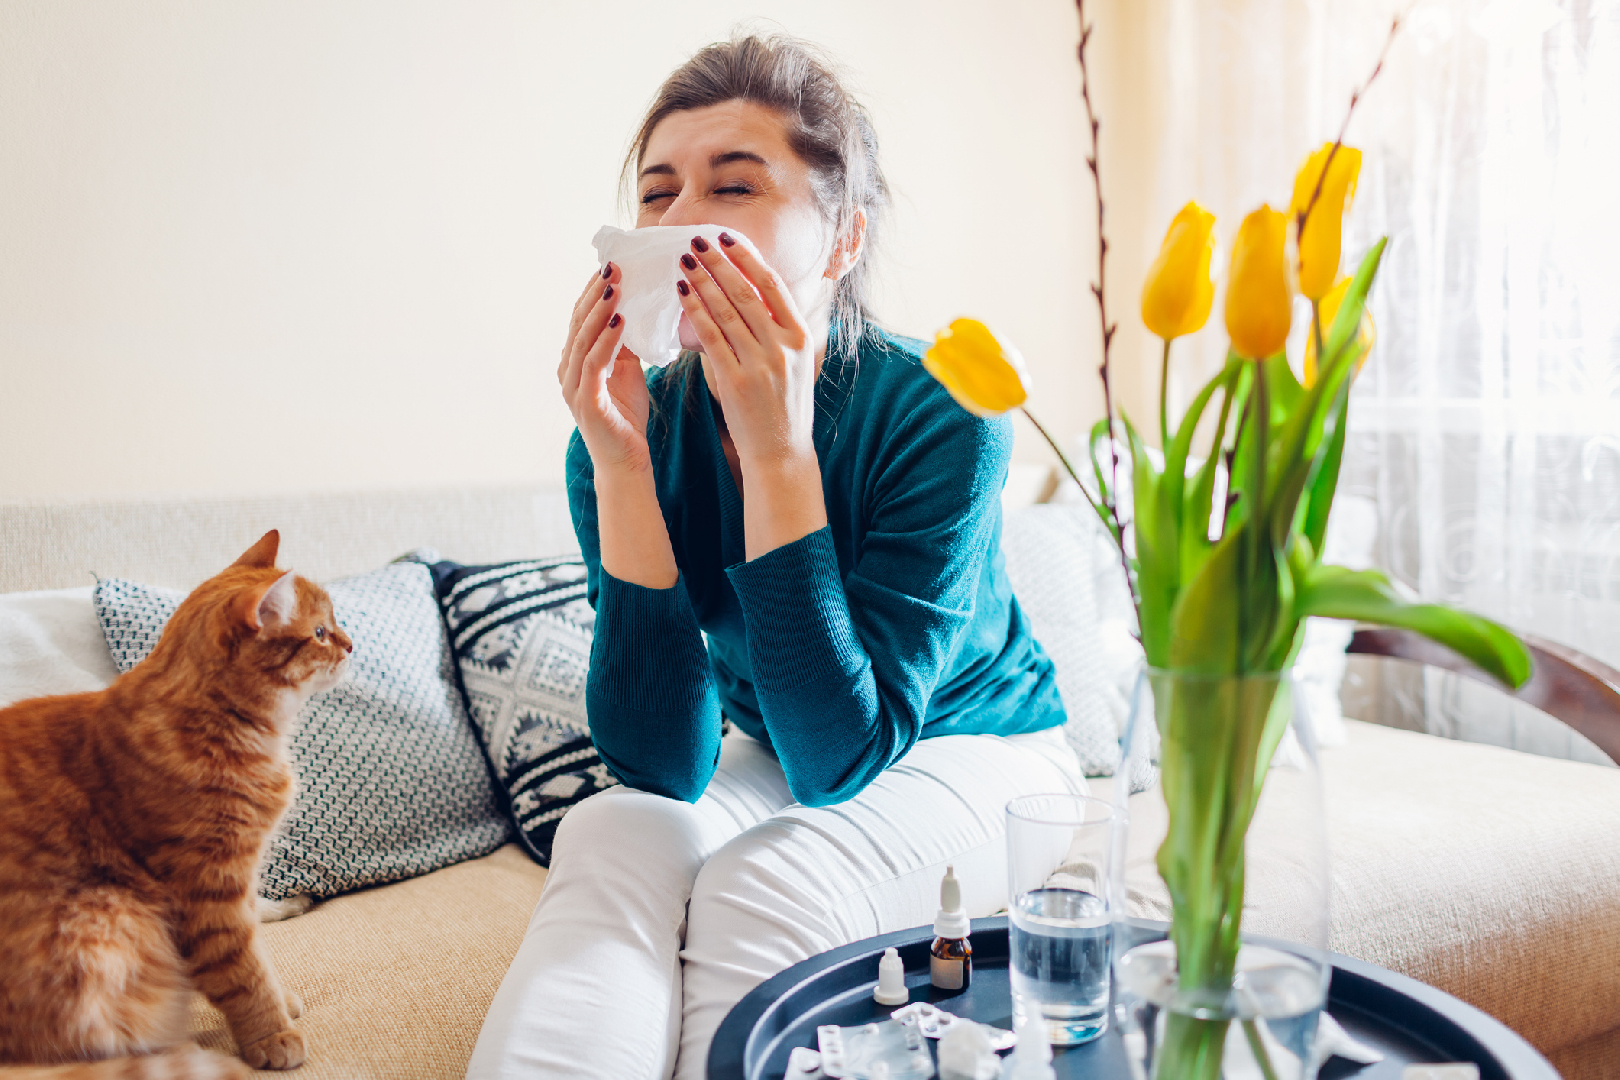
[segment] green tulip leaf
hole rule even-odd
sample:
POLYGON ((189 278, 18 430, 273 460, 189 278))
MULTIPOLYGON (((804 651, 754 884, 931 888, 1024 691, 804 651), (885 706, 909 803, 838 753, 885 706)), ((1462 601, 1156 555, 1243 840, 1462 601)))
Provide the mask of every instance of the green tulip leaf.
POLYGON ((1234 602, 1234 589, 1247 542, 1242 529, 1229 531, 1215 547, 1196 575, 1185 585, 1175 603, 1171 618, 1171 634, 1168 649, 1158 657, 1149 652, 1147 659, 1151 666, 1205 674, 1224 675, 1238 672, 1242 653, 1240 605, 1234 602))
POLYGON ((1404 601, 1395 591, 1386 575, 1376 570, 1353 571, 1339 566, 1319 564, 1312 570, 1299 597, 1299 614, 1361 621, 1412 630, 1460 654, 1510 687, 1519 688, 1530 678, 1532 663, 1527 649, 1513 633, 1487 618, 1437 605, 1404 601))
MULTIPOLYGON (((1326 335, 1323 358, 1335 358, 1357 334, 1367 299, 1387 243, 1387 237, 1381 237, 1364 256, 1326 335)), ((1324 371, 1331 365, 1325 361, 1321 366, 1324 371)))

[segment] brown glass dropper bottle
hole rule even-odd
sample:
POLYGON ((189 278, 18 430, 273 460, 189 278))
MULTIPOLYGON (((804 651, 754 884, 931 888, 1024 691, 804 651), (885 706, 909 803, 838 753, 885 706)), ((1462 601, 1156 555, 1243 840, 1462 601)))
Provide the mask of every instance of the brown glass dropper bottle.
POLYGON ((969 940, 970 922, 962 905, 960 886, 952 867, 948 866, 941 884, 941 905, 934 924, 935 938, 930 951, 930 974, 932 986, 939 989, 957 991, 969 989, 972 976, 972 949, 969 940))

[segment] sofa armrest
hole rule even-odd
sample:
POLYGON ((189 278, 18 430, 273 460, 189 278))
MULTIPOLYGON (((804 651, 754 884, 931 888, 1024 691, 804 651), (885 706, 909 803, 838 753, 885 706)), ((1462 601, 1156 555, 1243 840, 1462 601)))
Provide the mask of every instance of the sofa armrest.
POLYGON ((1362 627, 1355 632, 1347 651, 1353 654, 1382 656, 1441 668, 1492 686, 1556 718, 1587 738, 1612 760, 1620 764, 1620 671, 1572 648, 1532 635, 1520 635, 1532 656, 1533 668, 1530 680, 1517 691, 1509 691, 1493 677, 1450 650, 1408 630, 1385 627, 1362 627))

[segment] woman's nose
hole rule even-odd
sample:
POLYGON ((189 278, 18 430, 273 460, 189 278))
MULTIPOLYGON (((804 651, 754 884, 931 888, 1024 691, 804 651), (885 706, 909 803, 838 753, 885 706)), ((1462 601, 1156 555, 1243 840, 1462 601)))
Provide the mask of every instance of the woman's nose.
POLYGON ((686 193, 682 191, 666 208, 658 222, 660 226, 679 226, 704 223, 698 209, 697 200, 688 198, 686 193))

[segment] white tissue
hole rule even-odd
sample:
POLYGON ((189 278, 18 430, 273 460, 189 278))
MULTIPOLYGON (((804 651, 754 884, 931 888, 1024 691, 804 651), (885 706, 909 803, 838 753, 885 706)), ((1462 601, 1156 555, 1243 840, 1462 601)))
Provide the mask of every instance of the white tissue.
POLYGON ((718 248, 718 235, 723 231, 757 254, 751 242, 735 229, 711 224, 685 226, 651 226, 628 231, 604 225, 592 239, 601 266, 611 261, 621 271, 621 280, 615 286, 622 296, 616 309, 625 322, 621 345, 647 364, 661 368, 677 359, 681 350, 677 329, 682 310, 675 283, 685 275, 679 264, 680 256, 690 251, 691 240, 699 235, 718 248))

